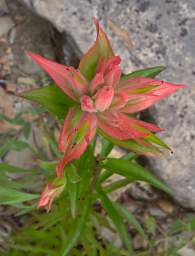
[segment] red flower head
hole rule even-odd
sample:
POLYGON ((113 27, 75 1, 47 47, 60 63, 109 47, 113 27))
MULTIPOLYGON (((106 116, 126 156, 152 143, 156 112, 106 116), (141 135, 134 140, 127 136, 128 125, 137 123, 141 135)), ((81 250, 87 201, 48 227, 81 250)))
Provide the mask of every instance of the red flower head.
POLYGON ((53 79, 62 91, 78 103, 75 107, 70 108, 66 117, 64 123, 59 140, 59 150, 64 154, 56 169, 57 175, 62 176, 65 165, 75 159, 80 157, 96 133, 97 127, 101 134, 115 143, 140 153, 152 155, 161 153, 154 144, 165 147, 167 146, 151 132, 162 131, 156 125, 135 119, 131 114, 144 110, 167 96, 183 86, 183 85, 169 83, 144 77, 133 77, 126 79, 122 79, 120 66, 121 58, 115 55, 106 35, 96 19, 97 37, 95 43, 81 59, 78 70, 54 62, 33 53, 28 53, 53 79))
POLYGON ((62 179, 57 178, 52 182, 54 183, 48 183, 43 191, 40 199, 38 203, 37 208, 43 207, 44 206, 47 210, 48 213, 50 209, 52 204, 53 200, 61 194, 65 186, 65 185, 62 181, 62 179))

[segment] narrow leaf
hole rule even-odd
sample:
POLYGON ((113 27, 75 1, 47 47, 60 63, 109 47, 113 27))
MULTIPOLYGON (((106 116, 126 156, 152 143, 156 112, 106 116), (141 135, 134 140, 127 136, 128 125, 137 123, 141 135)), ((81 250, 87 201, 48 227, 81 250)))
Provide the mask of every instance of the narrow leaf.
POLYGON ((160 189, 169 194, 172 194, 172 192, 170 188, 169 188, 161 181, 150 172, 140 165, 136 163, 131 162, 127 160, 118 159, 110 158, 111 159, 104 160, 102 163, 102 167, 114 173, 116 173, 129 179, 132 181, 133 179, 147 182, 157 188, 160 189))
POLYGON ((97 33, 97 37, 95 42, 91 48, 88 51, 82 58, 80 62, 79 68, 80 70, 87 80, 91 80, 93 78, 96 71, 96 68, 100 59, 107 58, 114 56, 114 54, 111 46, 106 34, 105 33, 99 24, 99 23, 96 19, 95 21, 97 33))
POLYGON ((120 146, 124 148, 132 151, 138 154, 141 154, 151 156, 162 156, 162 153, 159 148, 155 144, 153 145, 154 141, 153 143, 149 143, 149 141, 146 142, 150 144, 148 146, 144 146, 131 139, 127 140, 119 140, 112 137, 102 131, 103 130, 98 129, 99 134, 103 136, 104 138, 108 140, 112 143, 116 145, 120 146))
POLYGON ((81 179, 82 178, 78 175, 76 167, 72 164, 70 164, 66 166, 64 170, 65 170, 65 173, 67 173, 68 179, 69 179, 71 183, 76 183, 80 181, 81 179))
POLYGON ((59 118, 64 118, 68 110, 68 108, 76 104, 73 100, 72 100, 60 89, 55 85, 50 85, 41 88, 30 90, 32 91, 25 92, 20 95, 21 96, 27 99, 35 102, 38 103, 44 107, 50 112, 55 115, 59 118))
POLYGON ((0 163, 0 173, 11 172, 18 173, 16 172, 22 173, 31 172, 34 170, 28 169, 26 169, 19 167, 7 164, 8 163, 0 163))
POLYGON ((129 223, 129 224, 133 225, 136 230, 143 236, 146 237, 145 233, 139 222, 137 220, 126 208, 117 203, 114 203, 114 205, 118 211, 121 216, 122 217, 126 219, 129 223))
POLYGON ((28 201, 39 198, 40 196, 38 195, 22 192, 14 190, 15 189, 5 188, 1 187, 0 192, 0 204, 5 205, 15 205, 23 202, 28 201))
POLYGON ((158 67, 153 67, 145 69, 135 71, 131 73, 122 75, 121 79, 124 80, 128 79, 132 77, 148 77, 153 78, 163 71, 166 67, 162 66, 156 66, 158 67))
POLYGON ((4 157, 6 153, 10 150, 14 150, 18 151, 22 150, 26 148, 28 148, 32 150, 33 150, 31 146, 26 142, 17 140, 9 140, 11 141, 7 141, 0 149, 0 158, 4 157))
POLYGON ((85 200, 85 201, 83 204, 83 210, 80 212, 82 213, 81 216, 78 216, 73 227, 72 228, 69 234, 65 243, 63 253, 60 255, 63 256, 69 255, 70 252, 74 246, 75 246, 79 239, 87 221, 88 216, 89 216, 91 205, 91 196, 89 195, 85 200))
POLYGON ((116 227, 123 241, 129 252, 129 256, 132 256, 133 254, 130 238, 124 224, 122 219, 118 212, 110 200, 107 196, 103 191, 99 185, 98 184, 97 189, 98 193, 102 202, 102 204, 106 211, 108 215, 111 219, 116 227))
POLYGON ((101 139, 101 154, 100 152, 101 157, 107 157, 113 148, 114 147, 113 143, 112 143, 104 138, 103 136, 101 139))

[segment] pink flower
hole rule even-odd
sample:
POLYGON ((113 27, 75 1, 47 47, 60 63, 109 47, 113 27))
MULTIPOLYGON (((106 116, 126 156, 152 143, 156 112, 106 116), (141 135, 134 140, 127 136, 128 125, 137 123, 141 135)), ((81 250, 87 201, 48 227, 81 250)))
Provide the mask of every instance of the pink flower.
MULTIPOLYGON (((144 77, 130 78, 126 80, 121 80, 121 70, 119 65, 121 61, 120 57, 114 55, 112 48, 106 35, 96 19, 97 37, 95 43, 81 59, 78 70, 54 62, 33 53, 28 53, 52 78, 63 92, 73 99, 78 104, 74 107, 70 108, 66 117, 64 123, 59 140, 59 150, 63 153, 63 157, 56 167, 57 176, 61 177, 66 164, 80 157, 95 135, 97 129, 106 136, 119 141, 121 145, 127 140, 133 140, 136 145, 150 146, 154 139, 152 132, 157 132, 162 130, 158 126, 138 120, 129 115, 145 109, 164 98, 178 89, 183 87, 183 85, 169 83, 144 77)), ((143 153, 153 153, 144 151, 143 153)))
POLYGON ((62 179, 56 178, 53 183, 48 183, 43 191, 40 199, 38 203, 37 208, 43 207, 44 206, 47 210, 47 212, 49 212, 54 198, 59 197, 59 196, 62 192, 64 188, 65 184, 62 183, 62 179))

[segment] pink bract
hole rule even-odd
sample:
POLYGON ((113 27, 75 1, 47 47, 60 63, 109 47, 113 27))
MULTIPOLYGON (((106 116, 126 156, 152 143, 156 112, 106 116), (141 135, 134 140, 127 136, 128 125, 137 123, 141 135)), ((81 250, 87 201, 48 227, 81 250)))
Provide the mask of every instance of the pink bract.
MULTIPOLYGON (((69 109, 67 116, 65 118, 58 144, 63 156, 56 168, 57 177, 62 177, 65 165, 80 157, 96 134, 97 128, 105 134, 115 139, 123 141, 131 139, 142 145, 147 146, 147 141, 143 141, 144 138, 149 138, 153 132, 162 131, 156 125, 140 121, 129 115, 145 109, 174 92, 178 89, 184 87, 184 85, 170 83, 145 77, 130 78, 126 80, 121 80, 120 57, 116 56, 105 33, 96 19, 97 38, 95 42, 86 54, 82 57, 78 70, 72 67, 67 67, 30 52, 28 53, 52 78, 62 91, 79 104, 69 109)), ((53 193, 54 189, 49 184, 44 193, 45 197, 44 201, 41 205, 45 204, 49 208, 53 197, 47 198, 47 193, 53 193)))

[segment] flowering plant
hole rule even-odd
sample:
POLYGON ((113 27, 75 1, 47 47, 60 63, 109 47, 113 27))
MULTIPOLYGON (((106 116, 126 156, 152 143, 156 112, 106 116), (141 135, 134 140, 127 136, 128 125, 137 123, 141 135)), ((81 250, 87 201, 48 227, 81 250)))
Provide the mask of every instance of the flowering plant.
POLYGON ((109 158, 108 156, 114 145, 120 146, 133 152, 150 156, 161 156, 164 149, 170 148, 159 138, 154 133, 163 130, 154 124, 148 123, 135 118, 135 113, 144 110, 185 85, 174 84, 154 79, 154 77, 162 71, 165 67, 156 67, 138 71, 128 74, 123 74, 120 67, 121 57, 116 56, 105 33, 97 20, 95 20, 97 35, 96 41, 93 45, 81 59, 78 69, 57 63, 30 52, 27 53, 33 60, 49 74, 56 84, 23 93, 24 97, 37 102, 45 107, 62 121, 62 127, 58 142, 58 149, 62 156, 56 165, 56 176, 53 181, 49 182, 43 191, 37 207, 45 206, 47 211, 51 210, 52 201, 64 193, 69 192, 70 200, 70 211, 74 224, 70 233, 67 237, 64 250, 62 255, 67 255, 78 242, 88 220, 91 216, 95 202, 99 200, 118 231, 130 255, 133 254, 128 234, 124 225, 123 220, 129 213, 123 208, 109 199, 108 194, 113 191, 135 180, 147 181, 154 186, 171 194, 170 189, 149 172, 135 162, 134 153, 121 158, 109 158), (104 181, 116 172, 124 178, 105 187, 104 181), (96 146, 97 134, 100 138, 102 143, 101 153, 97 154, 95 150, 96 146))

